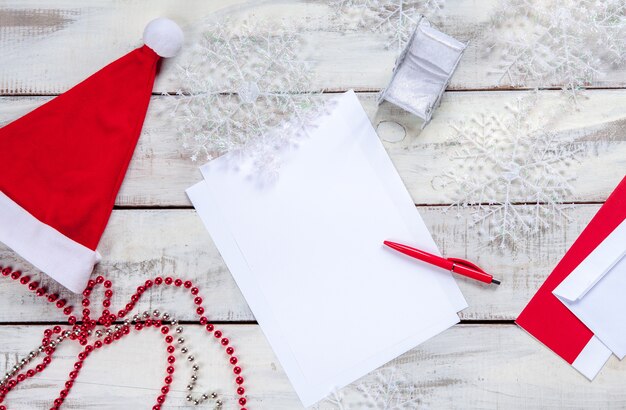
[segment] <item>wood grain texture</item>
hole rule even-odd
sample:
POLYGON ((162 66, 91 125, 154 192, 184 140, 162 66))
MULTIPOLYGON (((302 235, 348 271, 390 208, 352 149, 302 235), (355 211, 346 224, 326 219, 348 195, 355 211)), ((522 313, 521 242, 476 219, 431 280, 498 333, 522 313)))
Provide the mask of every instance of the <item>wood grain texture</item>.
MULTIPOLYGON (((593 383, 589 382, 566 363, 514 325, 457 325, 403 355, 385 367, 407 376, 411 381, 401 399, 414 400, 415 408, 442 409, 473 409, 496 408, 511 409, 584 408, 620 409, 626 407, 626 363, 612 357, 593 383)), ((157 348, 164 345, 155 331, 131 335, 127 339, 93 354, 82 369, 79 380, 66 400, 65 409, 119 409, 146 408, 155 398, 164 376, 165 349, 157 348)), ((244 370, 251 409, 291 410, 302 408, 281 367, 266 341, 259 327, 255 325, 228 325, 223 327, 226 334, 234 342, 244 370)), ((11 394, 7 403, 11 409, 45 408, 57 394, 75 360, 77 345, 59 347, 57 358, 44 374, 26 383, 11 394)), ((199 384, 224 396, 230 395, 234 385, 230 371, 225 364, 225 355, 199 326, 187 326, 185 336, 203 351, 195 354, 202 366, 199 384)), ((40 341, 42 326, 1 326, 0 331, 0 372, 40 341)), ((187 378, 186 363, 177 362, 177 371, 172 390, 168 397, 167 408, 187 408, 184 389, 187 378)), ((364 409, 363 398, 355 389, 347 389, 344 403, 353 405, 348 409, 364 409)), ((331 402, 323 402, 317 408, 321 410, 338 410, 331 402)), ((231 397, 226 397, 226 408, 234 408, 231 397)), ((366 385, 370 378, 356 383, 366 385)))
MULTIPOLYGON (((186 32, 187 44, 195 43, 207 20, 229 18, 234 21, 251 20, 287 21, 297 25, 305 40, 301 56, 312 63, 314 74, 314 87, 329 90, 344 90, 350 88, 361 90, 377 90, 387 85, 397 52, 385 48, 388 38, 367 28, 346 29, 352 25, 336 17, 338 12, 324 1, 252 1, 236 0, 220 1, 186 0, 184 8, 169 0, 144 0, 126 1, 96 0, 80 4, 69 0, 50 2, 34 0, 2 0, 0 21, 11 22, 0 26, 0 54, 4 57, 0 69, 0 94, 54 94, 62 92, 124 53, 141 44, 141 33, 146 23, 159 15, 176 19, 186 32)), ((441 30, 470 44, 450 85, 450 89, 509 88, 512 84, 498 73, 499 56, 488 52, 486 40, 490 34, 491 22, 498 5, 498 0, 457 0, 446 2, 440 16, 435 19, 441 30)), ((175 72, 176 65, 185 61, 187 55, 184 50, 181 56, 165 63, 155 91, 175 91, 180 85, 175 72)), ((626 84, 626 67, 601 67, 606 74, 597 78, 590 86, 621 87, 626 84)), ((520 86, 533 87, 537 85, 530 82, 520 86)))
MULTIPOLYGON (((197 283, 203 293, 209 317, 213 320, 226 321, 255 320, 247 305, 198 216, 191 210, 120 210, 114 212, 99 247, 103 259, 96 271, 113 279, 117 290, 113 298, 113 310, 117 311, 125 305, 137 286, 158 275, 177 275, 197 283)), ((539 236, 527 238, 516 251, 502 251, 495 245, 488 245, 469 225, 471 209, 465 209, 459 214, 453 211, 445 212, 446 207, 420 207, 419 211, 443 254, 466 258, 476 262, 503 281, 502 286, 488 286, 457 276, 457 280, 470 307, 461 313, 461 318, 469 320, 513 320, 525 305, 598 209, 600 205, 576 205, 567 211, 571 219, 561 228, 555 227, 539 236)), ((60 319, 61 315, 26 289, 6 279, 0 281, 0 322, 47 321, 60 319)), ((193 320, 192 301, 182 294, 183 290, 166 288, 147 292, 137 309, 169 309, 181 319, 193 320)), ((37 272, 14 253, 0 244, 0 263, 9 265, 29 273, 37 272)), ((44 276, 35 275, 51 289, 60 288, 53 281, 44 276)), ((80 299, 75 296, 68 299, 76 306, 80 306, 80 299)))
MULTIPOLYGON (((449 92, 444 95, 443 102, 429 125, 420 133, 420 123, 416 118, 389 104, 376 106, 376 93, 360 93, 359 98, 383 140, 397 139, 397 134, 405 135, 400 142, 385 142, 386 148, 416 204, 450 204, 458 196, 453 186, 441 187, 438 181, 441 175, 454 169, 456 165, 452 158, 456 149, 455 134, 451 124, 469 120, 480 113, 501 113, 525 92, 449 92)), ((567 201, 597 202, 605 199, 626 172, 626 90, 597 90, 587 92, 587 98, 581 101, 577 109, 569 108, 558 91, 541 91, 537 108, 528 119, 529 124, 545 124, 545 129, 555 132, 559 138, 572 139, 581 150, 580 160, 572 164, 569 171, 575 178, 572 182, 572 191, 567 201), (543 115, 549 111, 557 111, 556 121, 548 122, 552 115, 543 115)), ((201 179, 198 167, 203 161, 193 162, 176 130, 177 117, 172 117, 176 97, 153 97, 138 146, 115 204, 123 206, 191 206, 183 190, 201 179)), ((13 120, 46 101, 48 97, 0 97, 0 124, 13 120)), ((515 202, 523 202, 526 198, 511 198, 515 202)), ((332 98, 328 95, 319 98, 332 98)))
MULTIPOLYGON (((311 63, 314 87, 329 91, 357 90, 362 103, 443 254, 472 259, 504 281, 498 288, 456 278, 470 306, 460 314, 463 320, 510 321, 516 317, 626 172, 626 89, 600 89, 587 91, 575 109, 568 109, 560 91, 542 91, 528 123, 542 126, 564 139, 573 138, 582 155, 570 168, 574 178, 567 213, 570 219, 539 234, 525 238, 514 252, 493 247, 470 226, 472 208, 446 212, 447 205, 455 200, 454 187, 442 187, 437 178, 455 165, 449 160, 456 147, 451 125, 484 113, 501 113, 522 94, 497 73, 498 57, 485 51, 491 20, 500 0, 446 0, 438 28, 470 44, 451 84, 431 124, 422 132, 418 120, 387 104, 377 108, 375 91, 387 85, 397 52, 384 48, 388 38, 367 28, 350 29, 324 1, 234 0, 216 1, 194 0, 92 0, 84 3, 71 0, 0 0, 0 127, 61 93, 140 44, 143 26, 154 17, 167 16, 179 22, 185 31, 187 45, 195 43, 208 20, 230 18, 234 28, 244 19, 292 22, 299 25, 304 41, 300 56, 311 63), (558 112, 557 119, 544 124, 548 113, 558 112)), ((200 286, 210 320, 230 322, 255 320, 204 227, 183 192, 200 178, 198 164, 191 162, 176 131, 177 119, 171 116, 176 97, 153 96, 144 129, 116 204, 124 209, 115 209, 99 247, 104 259, 95 271, 115 280, 113 306, 117 311, 129 298, 136 286, 159 274, 189 278, 200 286)), ((414 401, 416 408, 465 409, 626 408, 625 364, 612 358, 592 384, 563 361, 514 325, 490 322, 455 326, 386 366, 408 376, 411 385, 401 398, 414 401)), ((115 409, 146 408, 154 399, 163 379, 165 352, 156 332, 148 332, 99 352, 88 362, 64 407, 70 409, 115 409)), ((244 368, 251 409, 291 410, 302 407, 258 325, 229 323, 221 327, 233 341, 244 368)), ((41 342, 42 322, 62 320, 62 314, 13 281, 0 278, 0 373, 41 342)), ((11 409, 47 408, 63 384, 78 352, 75 345, 61 347, 55 365, 11 394, 7 403, 11 409)), ((210 389, 229 395, 233 389, 231 370, 213 338, 207 337, 198 325, 186 325, 185 337, 193 339, 210 389)), ((184 320, 194 320, 192 300, 179 289, 158 289, 145 294, 137 309, 168 311, 184 320)), ((181 85, 176 66, 189 60, 189 46, 176 58, 164 62, 154 92, 176 91, 181 85)), ((590 88, 626 88, 626 67, 604 67, 605 75, 595 79, 590 88)), ((178 362, 179 372, 166 408, 185 408, 186 363, 178 362)), ((0 243, 0 263, 35 273, 31 266, 0 243)), ((79 307, 80 300, 40 273, 32 276, 79 307)), ((345 391, 348 408, 363 409, 363 396, 353 389, 345 391)), ((339 407, 326 400, 316 410, 335 410, 339 407)), ((518 86, 528 88, 538 85, 528 82, 518 86)), ((225 408, 233 407, 229 396, 225 408)))

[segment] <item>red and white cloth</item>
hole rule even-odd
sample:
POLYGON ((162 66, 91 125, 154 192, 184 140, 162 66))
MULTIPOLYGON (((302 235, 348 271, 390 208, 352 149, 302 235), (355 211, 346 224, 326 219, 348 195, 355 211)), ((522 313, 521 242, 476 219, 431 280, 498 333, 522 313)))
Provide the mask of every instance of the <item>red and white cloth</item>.
POLYGON ((147 26, 144 33, 144 45, 108 65, 71 89, 31 112, 0 129, 0 151, 5 159, 0 176, 0 240, 31 263, 70 290, 77 293, 83 290, 95 265, 101 259, 96 248, 110 216, 116 197, 140 134, 149 102, 160 57, 171 57, 180 49, 183 37, 182 31, 173 21, 165 19, 156 19, 147 26))

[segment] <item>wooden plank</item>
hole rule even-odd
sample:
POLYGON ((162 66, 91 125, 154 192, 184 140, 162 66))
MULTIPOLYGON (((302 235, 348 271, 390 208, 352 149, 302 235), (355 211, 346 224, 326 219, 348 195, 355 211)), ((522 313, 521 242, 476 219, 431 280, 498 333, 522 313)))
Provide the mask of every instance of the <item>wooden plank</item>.
MULTIPOLYGON (((113 280, 117 289, 113 298, 113 310, 117 311, 126 304, 137 286, 158 275, 176 275, 191 280, 199 286, 206 302, 207 314, 212 320, 225 321, 255 320, 247 305, 200 220, 193 210, 121 210, 114 212, 99 247, 103 259, 96 270, 113 280)), ((515 252, 502 250, 496 245, 489 245, 469 227, 472 209, 465 209, 459 214, 445 211, 445 207, 424 207, 419 210, 442 253, 466 258, 476 262, 503 281, 502 286, 487 286, 458 276, 457 281, 470 307, 461 313, 461 318, 469 320, 511 320, 515 318, 598 209, 600 205, 575 205, 568 212, 571 222, 565 222, 562 228, 555 227, 537 237, 526 237, 515 252)), ((30 292, 7 279, 0 277, 0 322, 53 321, 62 319, 60 313, 30 292)), ((192 301, 183 295, 182 289, 158 289, 145 294, 137 308, 150 310, 167 306, 181 319, 195 320, 192 301)), ((37 271, 4 246, 0 246, 0 264, 32 273, 37 271)), ((51 289, 60 289, 51 279, 35 274, 51 289)), ((80 300, 76 295, 68 298, 76 306, 80 306, 80 300)), ((69 296, 69 292, 62 291, 63 296, 69 296)))
MULTIPOLYGON (((514 325, 460 325, 446 331, 342 391, 344 408, 365 408, 366 398, 356 387, 361 385, 374 395, 376 387, 371 385, 378 375, 395 374, 399 389, 399 399, 416 405, 404 408, 461 408, 465 409, 502 408, 542 409, 549 408, 589 408, 620 409, 626 406, 626 381, 623 376, 626 364, 613 357, 593 382, 589 382, 566 363, 514 325)), ((143 408, 154 400, 162 383, 166 353, 157 331, 150 330, 139 334, 132 334, 122 341, 92 355, 83 367, 78 381, 64 404, 67 408, 90 407, 101 409, 143 408)), ((243 367, 250 409, 290 410, 303 408, 259 327, 255 325, 227 325, 223 330, 234 342, 243 367)), ((47 408, 60 389, 73 363, 78 350, 76 345, 60 346, 53 364, 45 372, 11 393, 6 403, 11 408, 47 408)), ((185 333, 192 346, 201 347, 196 355, 202 367, 198 386, 205 386, 225 397, 225 408, 235 408, 232 401, 233 377, 225 362, 224 354, 199 326, 187 326, 185 333)), ((0 372, 40 342, 42 326, 1 326, 0 331, 0 372)), ((176 377, 166 404, 168 408, 187 408, 184 388, 187 378, 186 363, 177 362, 176 377)), ((338 406, 326 400, 316 407, 321 410, 337 410, 338 406)))
MULTIPOLYGON (((111 61, 140 44, 142 30, 148 21, 158 16, 168 16, 177 20, 185 29, 188 45, 196 42, 207 20, 229 17, 236 21, 247 19, 253 21, 266 19, 272 22, 287 21, 299 25, 305 41, 301 51, 302 57, 313 64, 314 87, 332 90, 358 89, 363 90, 377 90, 387 85, 397 52, 385 48, 389 38, 366 27, 351 31, 345 19, 337 19, 338 12, 326 2, 295 1, 287 3, 277 0, 258 2, 240 0, 216 1, 190 0, 182 7, 170 0, 146 0, 124 1, 99 0, 81 4, 67 0, 52 3, 35 0, 2 0, 0 16, 0 52, 4 58, 0 69, 0 94, 54 94, 62 92, 111 61)), ((487 51, 491 21, 499 4, 498 0, 483 0, 478 8, 474 0, 447 1, 436 21, 441 30, 470 44, 450 85, 450 89, 507 88, 513 85, 498 73, 499 57, 487 51)), ((189 48, 177 58, 165 63, 156 87, 156 91, 174 91, 181 85, 175 69, 176 65, 188 61, 189 48)), ((592 86, 605 87, 624 87, 626 83, 626 66, 614 67, 608 65, 599 69, 606 74, 597 76, 592 86)), ((529 81, 524 87, 539 85, 529 81)))
MULTIPOLYGON (((431 123, 420 133, 420 123, 416 118, 388 104, 377 107, 375 93, 361 93, 359 98, 383 140, 395 140, 398 133, 405 138, 398 142, 385 142, 386 147, 402 178, 417 204, 446 204, 456 200, 454 186, 441 187, 438 181, 440 176, 455 169, 458 164, 451 160, 456 148, 455 133, 450 124, 468 120, 482 112, 500 114, 523 93, 519 92, 450 92, 445 94, 442 104, 431 123)), ((553 123, 546 124, 544 129, 556 132, 559 138, 573 138, 581 151, 580 160, 571 164, 569 172, 576 177, 571 183, 572 191, 566 201, 603 202, 626 172, 626 90, 598 90, 588 93, 588 98, 581 101, 578 109, 564 110, 553 123)), ((191 206, 183 190, 200 180, 201 176, 197 168, 203 161, 193 162, 176 131, 178 119, 171 116, 175 102, 175 97, 154 97, 145 122, 143 133, 116 203, 122 206, 191 206)), ((0 97, 0 124, 17 118, 48 99, 43 97, 0 97)), ((562 99, 558 91, 541 92, 537 108, 528 120, 533 127, 546 121, 542 113, 561 109, 562 99)), ((524 202, 527 198, 511 198, 516 202, 524 202)))

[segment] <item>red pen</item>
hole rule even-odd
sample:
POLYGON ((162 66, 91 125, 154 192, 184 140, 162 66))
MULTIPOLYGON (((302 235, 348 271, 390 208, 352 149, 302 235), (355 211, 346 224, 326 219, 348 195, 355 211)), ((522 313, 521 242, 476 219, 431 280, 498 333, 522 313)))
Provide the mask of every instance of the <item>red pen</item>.
POLYGON ((462 259, 454 258, 445 258, 437 256, 421 250, 397 243, 388 241, 384 241, 385 245, 397 251, 435 266, 485 283, 492 283, 498 285, 502 282, 493 278, 493 276, 485 272, 478 266, 462 259))

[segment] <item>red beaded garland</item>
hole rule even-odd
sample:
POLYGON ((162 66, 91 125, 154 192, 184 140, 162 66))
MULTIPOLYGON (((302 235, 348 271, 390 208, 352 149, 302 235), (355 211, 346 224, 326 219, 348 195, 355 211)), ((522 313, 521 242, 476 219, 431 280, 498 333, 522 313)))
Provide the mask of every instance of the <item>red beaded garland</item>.
MULTIPOLYGON (((215 338, 220 339, 221 346, 227 346, 229 342, 228 338, 222 338, 222 332, 215 329, 214 325, 208 323, 208 318, 203 316, 205 309, 201 306, 203 299, 198 296, 200 290, 192 285, 191 281, 168 277, 164 279, 160 277, 145 281, 144 286, 139 286, 124 310, 120 310, 117 316, 108 312, 113 294, 111 281, 100 275, 94 280, 89 280, 86 288, 83 293, 83 324, 78 325, 76 316, 71 316, 74 307, 67 305, 67 301, 59 298, 57 294, 49 293, 45 287, 39 287, 39 281, 31 281, 30 276, 22 276, 21 271, 14 271, 9 267, 0 267, 0 271, 5 278, 9 276, 14 280, 25 286, 39 297, 45 297, 50 303, 54 303, 67 317, 68 323, 71 327, 56 342, 62 341, 64 336, 69 340, 76 340, 85 347, 78 355, 78 359, 74 364, 73 368, 59 395, 53 402, 51 409, 57 409, 61 407, 74 385, 73 381, 77 378, 85 360, 93 350, 98 349, 115 341, 130 333, 130 326, 124 325, 112 332, 112 336, 107 336, 102 340, 96 340, 93 344, 89 344, 88 337, 98 324, 109 328, 117 318, 122 318, 133 309, 134 305, 145 291, 155 285, 167 284, 189 289, 191 295, 196 296, 193 303, 198 306, 196 312, 200 317, 200 324, 205 325, 207 331, 214 334, 215 338), (90 319, 91 312, 88 308, 93 289, 100 283, 105 289, 104 294, 105 298, 102 303, 104 309, 101 317, 97 320, 90 319)), ((0 389, 0 403, 4 400, 7 394, 20 383, 44 371, 51 362, 58 343, 52 343, 52 334, 61 334, 64 330, 59 326, 55 326, 51 329, 46 329, 42 341, 43 351, 46 355, 39 364, 25 372, 12 376, 0 389)), ((168 358, 167 375, 164 380, 165 385, 161 389, 161 395, 157 396, 153 410, 159 410, 166 399, 173 378, 175 357, 171 355, 176 349, 170 344, 174 341, 172 335, 166 335, 168 358)), ((144 326, 139 322, 134 325, 137 331, 153 326, 160 328, 164 336, 169 330, 167 326, 161 326, 161 321, 147 319, 144 326)), ((240 366, 234 366, 239 360, 233 356, 234 349, 228 345, 225 352, 230 356, 229 360, 233 367, 234 374, 239 375, 242 371, 240 366)), ((244 382, 243 377, 237 376, 235 381, 238 386, 236 391, 238 395, 242 397, 246 390, 241 386, 244 382)), ((247 402, 246 398, 240 397, 238 403, 243 407, 247 402)), ((0 410, 6 410, 6 406, 0 404, 0 410)))

